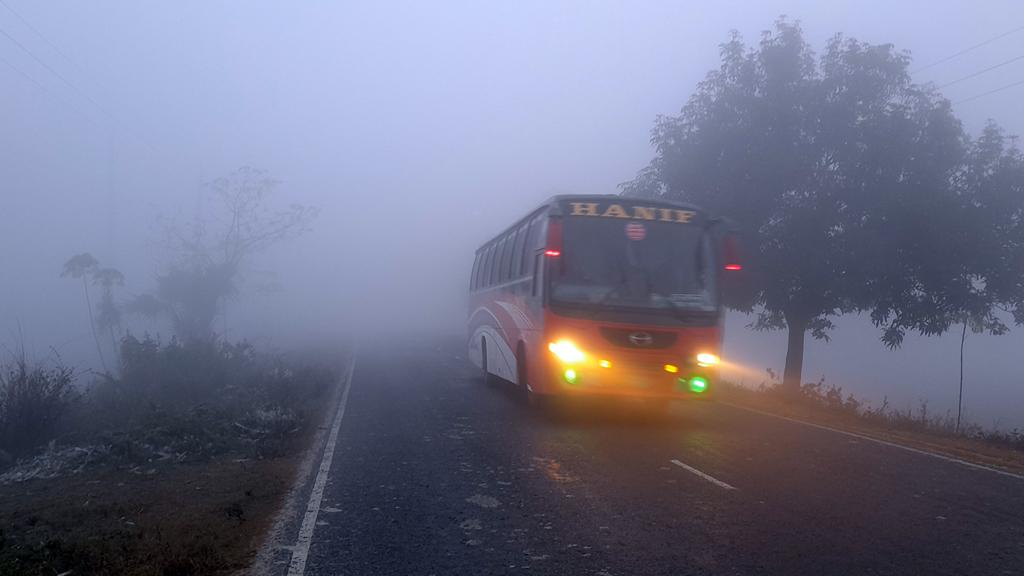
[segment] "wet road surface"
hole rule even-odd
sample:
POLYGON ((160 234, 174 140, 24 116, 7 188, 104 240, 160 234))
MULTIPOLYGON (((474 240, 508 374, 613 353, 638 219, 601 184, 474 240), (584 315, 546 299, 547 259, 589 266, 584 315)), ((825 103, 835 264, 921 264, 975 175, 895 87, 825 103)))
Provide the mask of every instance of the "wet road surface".
POLYGON ((653 417, 629 406, 586 406, 539 414, 518 401, 510 386, 485 384, 456 339, 386 346, 364 346, 358 354, 303 572, 312 575, 590 574, 597 575, 667 574, 1024 574, 1024 479, 990 472, 711 402, 680 403, 665 417, 653 417))

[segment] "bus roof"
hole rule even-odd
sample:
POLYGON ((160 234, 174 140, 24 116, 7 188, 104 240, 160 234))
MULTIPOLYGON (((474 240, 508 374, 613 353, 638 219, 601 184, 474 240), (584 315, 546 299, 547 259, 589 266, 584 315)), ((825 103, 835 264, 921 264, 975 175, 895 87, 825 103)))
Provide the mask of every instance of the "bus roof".
POLYGON ((481 244, 475 252, 479 252, 504 237, 511 231, 541 212, 553 208, 560 208, 563 203, 571 201, 575 202, 598 201, 614 201, 630 203, 642 202, 644 204, 689 210, 703 215, 705 211, 691 204, 669 200, 659 199, 628 197, 615 194, 560 194, 552 196, 504 229, 481 244))
POLYGON ((655 198, 647 198, 623 196, 615 194, 563 194, 553 196, 546 200, 543 205, 556 205, 562 202, 571 201, 585 201, 589 200, 598 201, 607 201, 614 200, 622 202, 634 203, 639 202, 646 204, 691 210, 703 214, 703 210, 691 204, 677 201, 655 198))

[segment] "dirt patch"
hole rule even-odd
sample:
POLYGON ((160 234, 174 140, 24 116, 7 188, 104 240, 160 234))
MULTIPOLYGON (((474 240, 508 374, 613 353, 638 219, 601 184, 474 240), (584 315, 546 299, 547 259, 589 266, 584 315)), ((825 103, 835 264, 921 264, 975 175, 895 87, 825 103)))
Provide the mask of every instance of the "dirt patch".
POLYGON ((136 419, 132 427, 79 435, 82 444, 52 444, 38 454, 9 465, 0 475, 0 575, 179 575, 240 573, 246 570, 296 478, 296 471, 318 434, 337 386, 321 385, 308 378, 294 383, 293 394, 299 399, 262 408, 228 410, 201 405, 175 413, 155 412, 136 419))
POLYGON ((863 435, 872 438, 955 458, 1024 475, 1024 451, 1017 448, 1004 446, 1002 442, 964 436, 940 431, 906 430, 894 425, 887 425, 884 419, 852 413, 848 410, 836 410, 804 402, 791 402, 774 393, 749 389, 736 386, 724 386, 719 388, 719 400, 726 403, 863 435))
POLYGON ((302 456, 301 441, 297 441, 294 455, 258 460, 235 458, 231 454, 206 463, 167 464, 131 470, 109 467, 95 468, 57 478, 29 480, 5 486, 0 496, 0 574, 110 574, 161 575, 226 573, 244 567, 291 483, 297 461, 302 456))

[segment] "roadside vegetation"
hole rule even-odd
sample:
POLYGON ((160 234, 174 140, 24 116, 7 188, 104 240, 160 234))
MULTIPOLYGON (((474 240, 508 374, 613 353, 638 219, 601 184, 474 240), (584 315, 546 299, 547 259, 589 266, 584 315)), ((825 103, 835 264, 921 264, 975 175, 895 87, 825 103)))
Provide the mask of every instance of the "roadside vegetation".
POLYGON ((223 573, 243 568, 286 493, 334 391, 342 361, 340 353, 299 357, 259 351, 247 342, 229 342, 212 329, 229 301, 242 291, 247 267, 258 253, 308 230, 317 210, 296 204, 279 210, 268 204, 279 183, 260 170, 245 167, 210 183, 210 209, 190 222, 167 224, 153 287, 122 298, 127 276, 84 251, 66 260, 59 276, 80 282, 86 312, 83 316, 95 345, 95 370, 78 370, 65 364, 55 352, 49 360, 34 361, 21 352, 0 360, 0 575, 105 574, 175 575, 223 573), (169 331, 168 339, 129 331, 132 323, 169 331))
POLYGON ((987 428, 972 422, 957 422, 957 415, 954 411, 938 412, 931 410, 927 401, 921 401, 916 407, 894 408, 887 399, 875 404, 859 399, 844 391, 840 385, 826 383, 824 378, 816 382, 804 383, 796 394, 777 380, 769 370, 770 379, 753 388, 725 382, 719 387, 719 398, 725 402, 757 410, 859 433, 872 437, 945 454, 980 463, 1024 472, 1024 430, 987 428))
POLYGON ((0 440, 4 454, 0 477, 0 574, 207 574, 241 568, 290 483, 294 466, 319 423, 338 374, 332 360, 297 360, 256 352, 248 343, 161 340, 128 336, 122 340, 120 376, 93 376, 88 384, 75 390, 75 374, 55 360, 47 366, 31 365, 21 358, 4 367, 0 388, 0 440))

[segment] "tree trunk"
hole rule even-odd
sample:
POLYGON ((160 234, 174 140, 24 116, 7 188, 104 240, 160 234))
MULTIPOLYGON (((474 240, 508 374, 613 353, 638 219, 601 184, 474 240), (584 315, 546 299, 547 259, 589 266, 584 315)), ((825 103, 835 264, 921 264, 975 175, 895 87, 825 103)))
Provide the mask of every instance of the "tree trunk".
POLYGON ((104 372, 109 374, 96 328, 96 324, 90 296, 88 288, 88 283, 84 274, 82 278, 85 295, 90 322, 90 327, 97 350, 100 362, 104 372))
POLYGON ((788 343, 783 382, 783 389, 789 393, 795 394, 799 392, 801 386, 805 336, 806 328, 806 321, 787 315, 788 343))
POLYGON ((959 433, 961 422, 963 390, 963 374, 964 352, 964 348, 967 326, 966 320, 963 325, 960 347, 960 372, 959 381, 958 408, 955 432, 959 433))
POLYGON ((116 373, 115 375, 119 375, 121 367, 120 354, 120 349, 116 335, 115 336, 114 326, 109 326, 109 332, 111 337, 114 368, 116 373))

